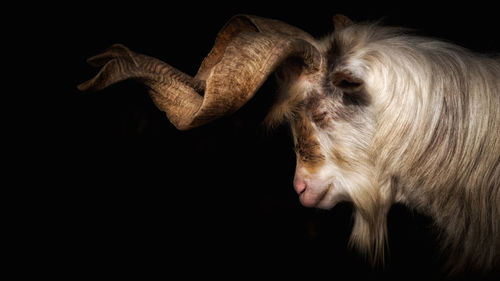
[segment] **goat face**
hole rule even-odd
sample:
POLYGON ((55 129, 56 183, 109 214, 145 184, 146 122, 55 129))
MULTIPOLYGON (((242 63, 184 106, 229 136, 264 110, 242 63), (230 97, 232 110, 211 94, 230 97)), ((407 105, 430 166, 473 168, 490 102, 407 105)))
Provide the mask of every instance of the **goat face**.
POLYGON ((300 198, 301 203, 305 206, 327 209, 331 208, 340 201, 349 201, 352 193, 356 192, 352 187, 360 186, 370 173, 370 167, 367 152, 373 126, 370 116, 369 102, 360 79, 353 77, 352 71, 334 64, 338 61, 331 42, 325 40, 323 57, 329 57, 326 65, 319 71, 310 75, 305 74, 297 69, 302 69, 292 60, 286 61, 277 71, 276 77, 280 87, 277 100, 266 118, 266 123, 270 126, 285 121, 289 123, 293 135, 294 145, 297 161, 294 182, 294 187, 300 198))

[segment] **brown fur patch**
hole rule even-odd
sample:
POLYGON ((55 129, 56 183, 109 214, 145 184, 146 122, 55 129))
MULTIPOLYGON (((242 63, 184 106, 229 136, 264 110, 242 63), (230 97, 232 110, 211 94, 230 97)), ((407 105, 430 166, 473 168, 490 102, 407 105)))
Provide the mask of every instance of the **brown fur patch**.
POLYGON ((310 123, 307 118, 303 118, 303 116, 295 119, 292 123, 292 129, 294 134, 295 142, 295 151, 297 154, 298 161, 299 161, 305 166, 308 171, 312 172, 321 166, 325 160, 325 156, 321 153, 320 146, 319 142, 310 123))

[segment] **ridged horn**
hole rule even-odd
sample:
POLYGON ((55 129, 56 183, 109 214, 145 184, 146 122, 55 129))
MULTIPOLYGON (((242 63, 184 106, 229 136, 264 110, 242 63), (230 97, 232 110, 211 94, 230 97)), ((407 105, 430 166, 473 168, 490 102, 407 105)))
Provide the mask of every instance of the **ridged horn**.
POLYGON ((251 99, 270 74, 286 59, 290 57, 299 58, 303 63, 305 72, 314 72, 320 68, 322 58, 315 45, 315 39, 305 32, 280 21, 245 15, 238 15, 229 20, 218 34, 213 48, 203 61, 196 75, 192 77, 157 59, 133 52, 121 45, 113 45, 103 53, 88 59, 89 64, 102 68, 94 78, 77 86, 81 90, 100 90, 112 84, 128 79, 137 79, 148 87, 150 95, 159 109, 166 112, 167 116, 177 129, 184 130, 202 125, 222 116, 233 113, 251 99))

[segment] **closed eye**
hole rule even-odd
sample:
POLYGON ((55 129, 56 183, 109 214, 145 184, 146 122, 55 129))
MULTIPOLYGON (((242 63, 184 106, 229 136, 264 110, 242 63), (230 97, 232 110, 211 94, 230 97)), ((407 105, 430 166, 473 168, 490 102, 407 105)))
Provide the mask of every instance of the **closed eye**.
POLYGON ((318 123, 322 121, 326 118, 327 114, 327 112, 322 112, 318 114, 314 114, 312 117, 312 121, 315 123, 318 123))

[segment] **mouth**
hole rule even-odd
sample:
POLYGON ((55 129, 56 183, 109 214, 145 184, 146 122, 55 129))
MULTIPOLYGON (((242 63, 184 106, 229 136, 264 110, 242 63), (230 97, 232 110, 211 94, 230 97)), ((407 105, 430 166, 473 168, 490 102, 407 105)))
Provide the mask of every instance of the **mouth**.
POLYGON ((333 184, 329 184, 327 188, 324 188, 321 192, 317 193, 314 193, 307 189, 299 195, 300 200, 302 205, 306 207, 320 207, 326 196, 330 191, 333 186, 333 184))

